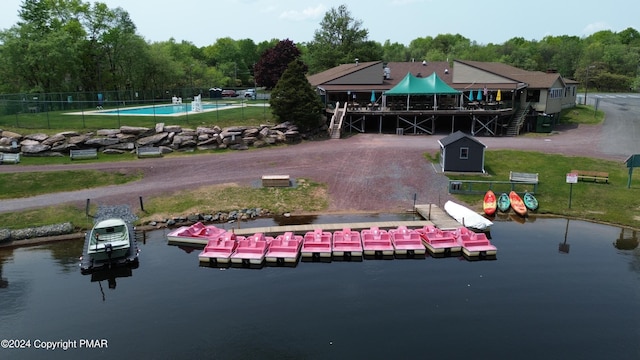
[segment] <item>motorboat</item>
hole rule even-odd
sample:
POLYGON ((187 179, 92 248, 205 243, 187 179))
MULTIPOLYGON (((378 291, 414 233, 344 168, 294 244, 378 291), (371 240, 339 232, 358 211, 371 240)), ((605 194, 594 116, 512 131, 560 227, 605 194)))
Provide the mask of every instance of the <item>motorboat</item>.
POLYGON ((389 232, 395 251, 394 249, 396 255, 423 255, 426 253, 426 249, 422 242, 420 234, 417 230, 408 229, 404 224, 394 229, 390 229, 389 232))
POLYGON ((121 264, 137 264, 138 258, 138 250, 133 225, 120 218, 111 218, 98 221, 86 235, 80 266, 83 273, 89 273, 94 270, 121 264))
POLYGON ((215 238, 209 240, 206 246, 198 256, 200 262, 219 264, 229 264, 231 256, 235 251, 238 245, 238 240, 244 240, 245 236, 238 236, 233 232, 226 232, 223 234, 215 238))
POLYGON ((430 253, 436 255, 443 255, 460 252, 462 248, 460 244, 457 241, 455 231, 443 230, 431 225, 427 225, 422 228, 417 230, 421 237, 423 243, 430 253))
POLYGON ((235 251, 230 258, 231 262, 237 264, 241 264, 260 265, 264 262, 266 254, 268 250, 273 237, 264 236, 264 233, 258 233, 241 240, 237 240, 238 244, 235 251))
POLYGON ((390 235, 386 230, 380 229, 377 227, 371 227, 371 228, 361 230, 361 236, 364 255, 372 255, 393 256, 395 250, 390 235))
POLYGON ((332 234, 321 229, 315 229, 314 231, 310 231, 305 234, 303 240, 303 244, 301 250, 302 257, 331 258, 332 254, 332 234))
POLYGON ((300 254, 303 241, 303 236, 294 234, 293 232, 285 232, 285 233, 277 236, 273 239, 265 256, 268 263, 293 263, 297 262, 300 254))
POLYGON ((334 231, 333 236, 333 246, 332 248, 333 256, 340 257, 346 256, 347 257, 361 257, 363 253, 363 249, 360 232, 346 228, 341 229, 343 230, 334 231))

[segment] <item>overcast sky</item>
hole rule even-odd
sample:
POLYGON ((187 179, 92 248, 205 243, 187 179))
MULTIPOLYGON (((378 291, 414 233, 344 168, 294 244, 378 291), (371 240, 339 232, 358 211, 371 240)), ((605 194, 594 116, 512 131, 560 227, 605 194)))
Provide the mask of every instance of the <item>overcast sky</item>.
MULTIPOLYGON (((612 0, 606 1, 580 0, 493 1, 463 0, 394 0, 388 1, 366 0, 333 1, 279 0, 218 0, 214 1, 198 0, 102 0, 110 8, 121 7, 129 13, 140 35, 150 42, 163 41, 173 38, 178 42, 185 40, 199 47, 214 44, 217 38, 229 37, 235 40, 250 38, 256 43, 273 39, 290 39, 295 43, 310 42, 325 13, 345 3, 353 18, 363 21, 361 26, 369 31, 369 39, 382 43, 388 40, 408 45, 413 39, 441 34, 459 34, 480 44, 501 44, 514 37, 521 37, 527 40, 540 40, 546 36, 566 35, 584 37, 601 30, 621 31, 629 27, 640 31, 640 3, 633 0, 612 0)), ((0 15, 0 29, 8 29, 19 21, 18 13, 22 0, 2 0, 0 15)))

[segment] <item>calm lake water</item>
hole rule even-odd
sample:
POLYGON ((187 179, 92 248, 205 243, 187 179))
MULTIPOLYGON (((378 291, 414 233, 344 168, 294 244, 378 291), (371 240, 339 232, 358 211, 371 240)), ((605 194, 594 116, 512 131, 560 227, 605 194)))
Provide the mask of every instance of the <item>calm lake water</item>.
POLYGON ((496 261, 467 261, 462 258, 366 260, 360 262, 300 263, 295 268, 267 267, 260 269, 218 269, 198 266, 198 252, 167 245, 164 231, 148 232, 146 242, 141 245, 140 265, 127 277, 116 278, 117 287, 109 288, 108 280, 92 281, 92 276, 79 274, 78 257, 82 250, 82 240, 9 250, 0 250, 0 339, 31 340, 31 349, 0 349, 1 359, 106 359, 129 358, 177 359, 333 359, 458 358, 524 359, 640 359, 640 251, 635 233, 615 227, 558 219, 539 219, 522 224, 510 221, 496 222, 491 231, 492 241, 499 249, 496 261), (79 348, 81 339, 105 339, 108 348, 97 349, 76 348, 49 350, 35 348, 36 343, 74 340, 79 348))

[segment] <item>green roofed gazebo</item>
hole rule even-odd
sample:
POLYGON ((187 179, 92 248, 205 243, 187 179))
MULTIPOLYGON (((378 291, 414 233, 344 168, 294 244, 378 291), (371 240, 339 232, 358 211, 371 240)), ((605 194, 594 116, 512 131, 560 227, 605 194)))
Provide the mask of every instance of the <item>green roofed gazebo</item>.
POLYGON ((395 87, 385 92, 385 96, 407 96, 407 110, 409 110, 409 104, 410 96, 427 95, 434 95, 434 108, 437 108, 437 95, 459 95, 461 92, 451 87, 445 82, 434 72, 429 77, 421 78, 415 76, 409 72, 395 87))

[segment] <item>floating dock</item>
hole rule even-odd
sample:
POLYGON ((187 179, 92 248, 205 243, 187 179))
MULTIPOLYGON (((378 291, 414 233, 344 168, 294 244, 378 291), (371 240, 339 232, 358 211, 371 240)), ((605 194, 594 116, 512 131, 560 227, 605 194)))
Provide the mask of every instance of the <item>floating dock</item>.
POLYGON ((422 217, 433 224, 436 227, 442 230, 454 230, 460 227, 461 225, 458 221, 453 218, 442 209, 436 205, 432 204, 428 204, 424 205, 415 205, 415 211, 422 217))
MULTIPOLYGON (((420 214, 421 220, 408 220, 369 222, 341 223, 315 224, 292 225, 228 229, 238 235, 250 236, 256 233, 262 233, 266 235, 274 236, 289 232, 300 235, 303 235, 316 229, 332 232, 348 228, 358 231, 373 227, 377 227, 381 229, 392 229, 402 225, 408 228, 421 228, 430 224, 443 230, 453 230, 461 226, 456 220, 451 217, 442 209, 436 205, 433 204, 415 205, 416 214, 420 214)), ((197 247, 203 247, 207 244, 207 239, 199 239, 198 238, 185 240, 169 240, 169 245, 189 245, 197 247)))

